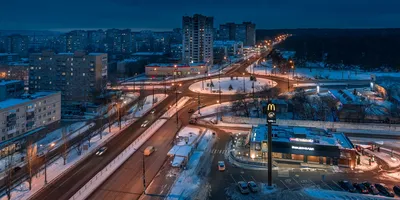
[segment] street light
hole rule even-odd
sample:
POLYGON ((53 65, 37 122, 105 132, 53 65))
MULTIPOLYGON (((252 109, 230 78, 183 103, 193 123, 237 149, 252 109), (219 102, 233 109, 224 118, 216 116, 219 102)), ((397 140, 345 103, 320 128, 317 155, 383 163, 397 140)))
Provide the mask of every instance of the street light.
POLYGON ((217 106, 216 119, 216 123, 218 123, 218 115, 220 106, 220 102, 221 101, 217 100, 218 108, 217 106))
POLYGON ((241 74, 243 75, 243 87, 244 93, 246 93, 245 84, 245 75, 244 77, 245 73, 241 74))
POLYGON ((46 150, 45 157, 44 155, 45 169, 44 167, 45 173, 45 177, 44 184, 46 185, 48 183, 47 178, 47 155, 51 149, 52 148, 56 145, 55 144, 54 142, 49 145, 49 146, 46 150))

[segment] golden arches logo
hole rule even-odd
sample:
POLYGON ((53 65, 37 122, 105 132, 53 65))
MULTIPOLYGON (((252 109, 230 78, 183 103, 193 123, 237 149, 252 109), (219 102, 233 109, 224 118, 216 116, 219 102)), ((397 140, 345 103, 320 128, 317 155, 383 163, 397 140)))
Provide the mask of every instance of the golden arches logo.
POLYGON ((276 109, 275 104, 268 104, 267 109, 267 111, 275 111, 276 109))

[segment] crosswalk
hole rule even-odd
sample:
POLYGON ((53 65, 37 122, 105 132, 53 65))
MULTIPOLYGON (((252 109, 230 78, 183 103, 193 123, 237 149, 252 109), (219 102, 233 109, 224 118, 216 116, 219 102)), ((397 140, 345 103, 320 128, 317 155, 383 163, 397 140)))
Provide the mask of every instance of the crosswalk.
POLYGON ((229 152, 229 150, 221 149, 212 149, 208 151, 212 154, 225 154, 229 152))

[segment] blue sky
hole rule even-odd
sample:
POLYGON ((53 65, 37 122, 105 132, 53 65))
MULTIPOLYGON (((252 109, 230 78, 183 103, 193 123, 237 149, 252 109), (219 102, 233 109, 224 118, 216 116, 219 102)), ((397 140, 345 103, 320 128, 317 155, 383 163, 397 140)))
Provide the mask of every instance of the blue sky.
POLYGON ((136 30, 144 29, 161 30, 167 30, 181 26, 181 16, 198 13, 215 17, 215 28, 219 23, 250 21, 255 22, 258 28, 272 29, 281 28, 397 28, 400 24, 400 0, 302 0, 254 0, 250 1, 236 0, 153 0, 33 0, 2 0, 0 8, 0 29, 26 30, 42 30, 47 29, 54 30, 108 28, 132 28, 136 30))

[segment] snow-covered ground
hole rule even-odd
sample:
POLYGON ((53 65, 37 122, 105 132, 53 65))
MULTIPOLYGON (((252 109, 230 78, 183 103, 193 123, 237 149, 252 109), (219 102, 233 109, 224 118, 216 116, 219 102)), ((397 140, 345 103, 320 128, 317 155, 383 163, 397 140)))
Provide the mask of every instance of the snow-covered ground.
MULTIPOLYGON (((100 147, 103 143, 107 141, 112 137, 118 134, 120 131, 119 127, 116 122, 112 127, 110 132, 108 132, 108 128, 104 128, 102 135, 102 139, 100 139, 100 135, 97 135, 92 138, 89 145, 88 141, 83 142, 83 146, 88 145, 88 150, 82 151, 81 155, 78 155, 78 151, 74 148, 70 148, 69 151, 66 165, 63 165, 63 158, 59 157, 47 166, 47 179, 49 183, 56 178, 66 172, 70 168, 75 165, 81 160, 90 155, 100 147)), ((11 195, 11 200, 21 200, 28 199, 34 194, 40 190, 41 188, 45 186, 44 181, 44 170, 42 170, 35 176, 33 176, 32 183, 32 190, 28 190, 28 183, 24 182, 12 190, 11 195)), ((130 124, 134 122, 134 120, 130 120, 128 121, 123 121, 122 126, 126 127, 130 124)), ((7 200, 7 195, 1 197, 0 200, 7 200)))
POLYGON ((162 94, 154 94, 154 98, 155 102, 153 104, 153 95, 150 95, 146 97, 145 98, 142 105, 139 105, 139 103, 137 103, 129 109, 128 113, 132 113, 133 117, 137 117, 135 118, 141 117, 150 110, 150 109, 158 104, 168 97, 168 95, 162 94))
POLYGON ((305 188, 307 189, 303 189, 303 192, 310 197, 318 199, 320 199, 327 200, 325 199, 334 200, 352 199, 361 200, 367 200, 386 199, 394 199, 382 196, 374 195, 345 192, 335 191, 331 190, 327 190, 312 188, 305 188))
POLYGON ((373 155, 378 158, 382 160, 391 168, 396 168, 400 166, 400 161, 399 157, 398 157, 394 155, 392 157, 390 154, 380 151, 382 152, 373 151, 366 149, 364 151, 371 155, 373 155))
POLYGON ((184 128, 179 131, 178 135, 180 139, 177 144, 178 145, 192 145, 193 143, 201 133, 201 130, 198 128, 193 127, 189 126, 185 126, 184 128))
POLYGON ((157 82, 160 84, 156 85, 137 85, 133 86, 133 83, 129 84, 127 83, 123 83, 123 86, 118 86, 110 87, 110 89, 127 90, 133 90, 137 91, 142 90, 152 90, 154 88, 156 90, 163 89, 167 89, 167 90, 171 88, 171 85, 166 83, 166 85, 163 84, 163 82, 157 82))
POLYGON ((278 84, 276 82, 268 79, 259 78, 255 81, 251 81, 249 77, 233 77, 233 80, 229 77, 224 77, 219 80, 218 78, 214 78, 210 80, 206 80, 197 82, 192 84, 189 88, 191 91, 196 92, 208 94, 219 94, 219 87, 221 87, 221 95, 230 95, 234 94, 238 92, 243 93, 243 92, 247 93, 251 93, 253 89, 252 88, 254 82, 254 91, 257 92, 261 90, 266 86, 270 87, 274 87, 278 84), (212 81, 214 87, 209 87, 212 81), (230 91, 230 86, 232 87, 230 91))
POLYGON ((192 98, 190 97, 185 96, 183 97, 182 98, 178 100, 177 105, 176 107, 174 103, 172 108, 171 108, 166 112, 162 115, 162 118, 169 118, 175 115, 176 112, 183 107, 186 103, 187 102, 192 98))
MULTIPOLYGON (((331 70, 320 67, 318 68, 302 68, 295 68, 294 73, 294 77, 305 79, 313 79, 317 78, 320 79, 343 80, 371 80, 371 76, 372 74, 378 77, 400 77, 400 73, 390 72, 366 72, 358 70, 331 70)), ((280 77, 293 79, 293 73, 291 72, 288 74, 281 74, 278 72, 275 73, 275 69, 274 71, 271 60, 267 60, 269 61, 262 63, 262 65, 254 67, 254 73, 262 75, 271 75, 280 77)), ((248 72, 252 72, 253 68, 253 64, 246 69, 248 72)))
POLYGON ((220 104, 214 104, 206 107, 200 108, 200 115, 198 110, 197 110, 193 113, 192 118, 194 117, 198 117, 210 115, 214 114, 219 111, 227 110, 231 107, 232 103, 233 102, 224 102, 220 104))
POLYGON ((377 168, 378 166, 377 162, 371 162, 371 165, 369 165, 369 161, 370 157, 368 156, 361 156, 360 159, 361 164, 360 165, 356 165, 354 170, 358 172, 364 172, 373 170, 377 168))
POLYGON ((201 172, 205 167, 209 168, 209 162, 211 162, 210 155, 203 153, 208 149, 212 148, 213 143, 215 142, 215 138, 212 137, 212 130, 207 130, 205 134, 201 140, 197 148, 193 153, 190 158, 185 170, 183 170, 176 180, 168 195, 167 200, 182 199, 206 199, 203 197, 207 197, 209 188, 206 176, 201 176, 199 172, 201 172))
MULTIPOLYGON (((66 130, 68 135, 68 139, 71 139, 75 137, 81 133, 86 131, 89 127, 90 125, 85 126, 87 122, 78 122, 63 128, 60 128, 47 134, 45 137, 36 142, 37 143, 32 144, 36 150, 37 154, 41 154, 42 151, 49 146, 50 143, 55 143, 56 146, 58 146, 62 143, 58 142, 62 139, 62 129, 66 130)), ((3 173, 10 160, 12 161, 11 165, 14 166, 20 166, 24 164, 26 162, 21 162, 21 157, 22 157, 26 156, 24 152, 16 152, 12 155, 12 159, 6 157, 1 159, 0 160, 0 170, 1 174, 0 177, 3 177, 3 173)))

